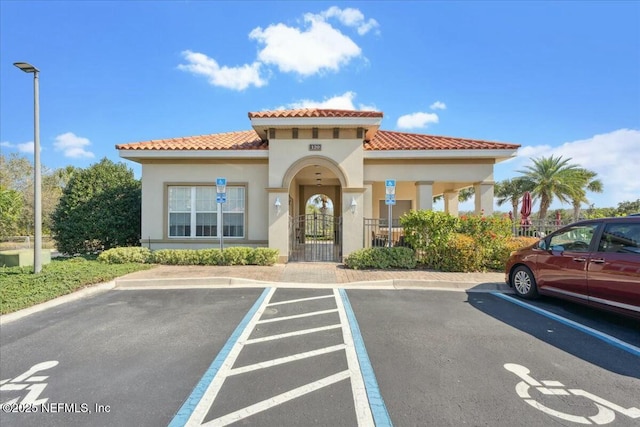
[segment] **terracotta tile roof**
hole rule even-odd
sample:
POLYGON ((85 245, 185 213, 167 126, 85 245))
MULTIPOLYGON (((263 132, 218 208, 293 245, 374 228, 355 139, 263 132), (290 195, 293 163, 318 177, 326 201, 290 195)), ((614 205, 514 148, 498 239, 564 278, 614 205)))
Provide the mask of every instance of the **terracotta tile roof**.
POLYGON ((264 150, 268 149, 268 144, 260 138, 254 130, 242 131, 214 134, 149 141, 136 143, 120 144, 116 145, 116 150, 264 150))
POLYGON ((521 146, 517 144, 502 143, 462 138, 409 133, 390 131, 378 130, 372 140, 365 143, 364 149, 370 151, 395 150, 474 150, 481 149, 485 150, 489 149, 516 149, 521 146))
MULTIPOLYGON (((521 146, 516 144, 502 143, 471 139, 408 133, 391 131, 378 130, 372 140, 365 143, 363 148, 367 151, 412 150, 467 150, 516 149, 521 146)), ((121 150, 268 150, 268 141, 263 141, 254 130, 195 136, 149 141, 136 143, 120 144, 116 145, 116 149, 121 150)))
POLYGON ((248 115, 250 119, 257 118, 309 118, 318 117, 325 118, 329 117, 344 118, 383 118, 383 112, 371 111, 341 110, 337 109, 321 109, 309 108, 307 109, 283 110, 279 110, 255 112, 249 112, 248 115))

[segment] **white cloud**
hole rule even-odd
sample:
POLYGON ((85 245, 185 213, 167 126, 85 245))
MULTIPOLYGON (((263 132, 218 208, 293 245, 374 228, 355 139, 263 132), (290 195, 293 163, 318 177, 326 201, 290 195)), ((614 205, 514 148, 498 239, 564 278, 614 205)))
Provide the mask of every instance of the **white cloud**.
POLYGON ((88 151, 84 148, 91 144, 89 139, 77 136, 73 132, 69 132, 59 135, 55 138, 54 147, 56 151, 62 151, 65 157, 74 158, 92 158, 96 156, 90 151, 88 151))
MULTIPOLYGON (((509 177, 520 176, 516 171, 523 170, 525 166, 531 164, 530 158, 557 156, 565 158, 572 158, 570 162, 598 173, 597 178, 602 181, 604 192, 600 194, 590 193, 586 196, 598 207, 616 207, 618 203, 624 201, 637 200, 640 196, 640 182, 638 170, 640 163, 640 130, 630 129, 620 129, 608 133, 595 135, 589 138, 565 143, 555 147, 549 145, 525 146, 520 148, 516 159, 496 165, 496 175, 500 175, 500 170, 509 177), (503 170, 506 166, 510 171, 503 170)), ((561 204, 555 203, 553 208, 559 208, 561 204)), ((496 176, 497 181, 503 177, 496 176)))
MULTIPOLYGON (((34 142, 32 141, 27 142, 23 143, 14 144, 10 142, 6 141, 2 141, 4 142, 0 142, 0 147, 5 147, 10 149, 14 149, 21 153, 32 154, 34 153, 34 142)), ((42 146, 41 149, 42 151, 42 146)))
POLYGON ((189 72, 193 74, 206 76, 212 85, 240 91, 244 90, 252 85, 260 87, 266 84, 266 80, 262 79, 260 75, 260 70, 261 64, 255 61, 252 65, 247 64, 237 67, 233 67, 221 66, 213 59, 204 54, 187 50, 182 52, 182 54, 189 64, 178 64, 178 69, 189 72))
POLYGON ((352 91, 348 91, 341 95, 338 95, 318 101, 307 99, 300 100, 283 106, 277 107, 278 110, 289 109, 302 109, 306 108, 329 109, 351 110, 370 111, 377 111, 376 107, 372 105, 358 104, 357 109, 354 103, 356 93, 352 91))
POLYGON ((341 9, 334 6, 318 14, 308 13, 303 16, 303 24, 297 27, 279 23, 270 25, 265 28, 258 27, 249 32, 249 38, 256 41, 260 47, 256 60, 251 64, 235 67, 222 66, 214 59, 204 54, 188 50, 181 52, 188 64, 179 64, 178 69, 198 75, 206 76, 212 85, 240 91, 252 86, 259 87, 267 85, 267 79, 261 76, 261 67, 270 65, 277 67, 280 72, 297 74, 304 77, 327 71, 337 71, 353 59, 361 56, 361 49, 354 41, 327 21, 334 18, 345 27, 354 28, 361 36, 379 27, 378 21, 371 18, 367 20, 358 9, 351 8, 341 9))
POLYGON ((440 101, 437 101, 430 105, 430 109, 435 110, 437 109, 444 110, 446 109, 446 104, 440 101))
POLYGON ((438 115, 434 113, 417 112, 410 114, 404 115, 398 118, 397 123, 397 127, 401 129, 407 129, 426 128, 429 124, 438 123, 439 119, 438 115))
POLYGON ((363 35, 375 28, 379 27, 378 22, 372 18, 366 21, 365 20, 364 16, 360 10, 352 8, 341 9, 335 6, 334 5, 319 15, 325 18, 329 18, 336 17, 343 25, 356 28, 359 35, 363 35))
POLYGON ((293 72, 305 77, 328 70, 337 72, 341 66, 345 65, 355 58, 361 55, 361 49, 351 39, 329 24, 322 15, 305 14, 304 19, 306 26, 302 29, 288 26, 281 23, 269 26, 265 29, 257 27, 248 36, 264 46, 258 53, 258 59, 266 64, 275 65, 282 72, 293 72))

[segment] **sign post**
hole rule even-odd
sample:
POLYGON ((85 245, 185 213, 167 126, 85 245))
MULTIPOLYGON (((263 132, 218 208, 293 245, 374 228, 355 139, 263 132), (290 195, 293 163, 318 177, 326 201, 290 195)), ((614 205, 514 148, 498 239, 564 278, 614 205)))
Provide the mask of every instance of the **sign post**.
POLYGON ((385 193, 385 203, 388 207, 388 246, 392 248, 392 208, 396 203, 395 195, 396 185, 396 179, 389 179, 385 181, 386 192, 385 193))
POLYGON ((218 227, 220 243, 220 250, 223 251, 224 224, 223 219, 223 211, 222 206, 226 201, 226 178, 220 178, 220 177, 216 179, 216 191, 217 189, 216 201, 218 205, 218 227))

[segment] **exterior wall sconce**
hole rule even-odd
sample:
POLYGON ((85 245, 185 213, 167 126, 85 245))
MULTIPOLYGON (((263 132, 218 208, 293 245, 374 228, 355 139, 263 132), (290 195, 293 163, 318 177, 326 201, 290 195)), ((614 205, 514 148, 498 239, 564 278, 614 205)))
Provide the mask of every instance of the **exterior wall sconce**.
POLYGON ((281 202, 279 197, 276 197, 274 204, 276 211, 277 214, 280 214, 281 210, 281 202))
POLYGON ((352 197, 352 200, 350 206, 351 213, 354 214, 356 213, 357 205, 357 203, 354 197, 352 197))

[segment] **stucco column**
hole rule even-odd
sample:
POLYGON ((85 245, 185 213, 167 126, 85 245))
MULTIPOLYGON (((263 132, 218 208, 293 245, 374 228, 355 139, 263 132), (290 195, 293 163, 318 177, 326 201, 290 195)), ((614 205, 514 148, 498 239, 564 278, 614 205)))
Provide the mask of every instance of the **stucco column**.
POLYGON ((484 213, 485 216, 490 216, 493 212, 494 186, 494 182, 483 182, 474 184, 475 196, 475 214, 480 215, 484 213))
POLYGON ((451 215, 457 217, 458 215, 458 191, 453 190, 449 190, 444 192, 445 211, 451 215))
POLYGON ((343 259, 354 251, 363 248, 363 237, 364 212, 363 212, 365 188, 343 188, 342 207, 341 216, 342 214, 342 253, 343 259), (355 200, 355 207, 351 207, 353 206, 355 200))
POLYGON ((266 189, 269 191, 268 206, 265 207, 268 212, 269 221, 268 230, 269 248, 279 250, 279 262, 285 262, 288 260, 289 238, 289 220, 288 191, 285 189, 266 189), (276 206, 276 199, 280 204, 279 210, 276 206))
POLYGON ((373 181, 365 181, 364 184, 363 203, 362 208, 363 214, 363 218, 373 218, 373 181))
POLYGON ((416 188, 417 210, 433 210, 433 187, 434 181, 420 181, 415 183, 416 188))

